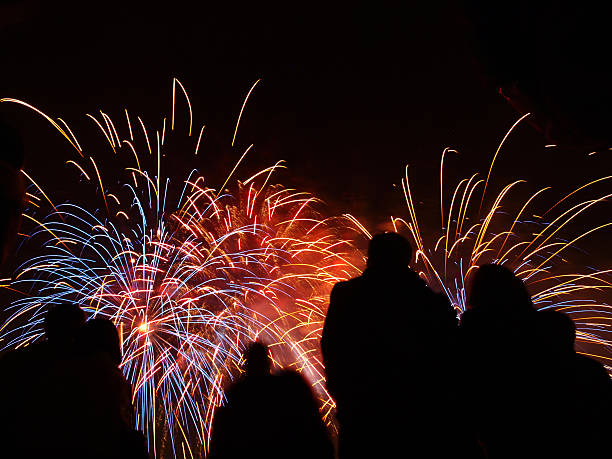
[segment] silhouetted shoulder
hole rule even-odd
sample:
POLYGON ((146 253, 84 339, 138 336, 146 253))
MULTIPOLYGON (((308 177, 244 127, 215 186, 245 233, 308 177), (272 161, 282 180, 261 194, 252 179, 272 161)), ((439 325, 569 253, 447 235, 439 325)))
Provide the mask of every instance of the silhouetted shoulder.
POLYGON ((294 400, 302 405, 302 409, 308 409, 310 408, 316 410, 316 403, 313 397, 310 385, 300 373, 292 370, 283 370, 275 376, 276 383, 281 391, 284 391, 291 395, 294 400))
POLYGON ((351 280, 339 282, 334 285, 330 293, 330 297, 337 296, 338 294, 342 294, 346 289, 350 289, 352 284, 354 286, 354 282, 357 278, 351 280))
POLYGON ((432 307, 435 318, 441 326, 448 328, 456 329, 459 321, 455 310, 448 298, 444 293, 434 293, 432 301, 432 307))
POLYGON ((361 276, 356 278, 341 282, 334 285, 330 294, 330 301, 326 321, 330 326, 338 314, 341 314, 341 310, 350 303, 353 303, 357 293, 364 290, 365 286, 363 278, 361 276))
POLYGON ((309 393, 309 386, 307 382, 303 376, 297 372, 292 370, 288 370, 284 369, 277 374, 277 378, 284 384, 291 385, 296 388, 301 389, 307 389, 307 393, 309 393))
POLYGON ((362 275, 348 280, 339 282, 335 284, 330 295, 334 295, 342 294, 348 291, 354 290, 364 286, 365 283, 362 275))
POLYGON ((12 350, 4 354, 0 359, 0 372, 4 384, 7 380, 16 381, 27 380, 28 372, 40 371, 40 367, 50 363, 49 347, 47 342, 38 342, 23 348, 12 350))
POLYGON ((601 363, 589 357, 580 354, 576 354, 576 366, 578 371, 588 377, 592 380, 598 382, 603 385, 612 387, 612 380, 605 368, 601 363))
POLYGON ((317 413, 317 408, 309 385, 302 375, 295 371, 287 370, 283 370, 272 378, 271 383, 274 387, 274 391, 279 399, 279 406, 286 417, 310 415, 317 413))
POLYGON ((277 428, 277 432, 285 438, 286 443, 285 452, 291 452, 292 457, 298 459, 334 459, 334 450, 326 429, 321 417, 318 406, 309 384, 302 374, 292 370, 284 370, 273 377, 278 406, 277 422, 281 424, 277 428))
POLYGON ((24 349, 19 349, 15 350, 11 350, 0 356, 0 369, 2 370, 3 378, 7 376, 6 369, 7 369, 17 364, 23 357, 24 349))

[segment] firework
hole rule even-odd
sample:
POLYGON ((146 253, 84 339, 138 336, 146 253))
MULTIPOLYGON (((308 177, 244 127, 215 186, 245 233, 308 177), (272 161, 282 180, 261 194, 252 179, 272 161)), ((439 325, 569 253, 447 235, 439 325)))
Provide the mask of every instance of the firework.
MULTIPOLYGON (((247 148, 221 186, 209 187, 199 170, 184 171, 179 179, 164 178, 166 149, 178 138, 189 142, 195 157, 202 158, 204 126, 194 132, 191 104, 182 84, 174 79, 170 123, 163 118, 159 130, 148 130, 144 122, 125 111, 125 121, 116 125, 108 114, 87 115, 99 129, 108 151, 97 157, 87 154, 66 122, 54 119, 21 100, 1 99, 25 106, 44 117, 74 147, 77 157, 65 164, 84 181, 84 188, 96 196, 97 206, 79 194, 80 199, 57 204, 30 175, 27 242, 39 247, 37 256, 26 260, 6 287, 20 295, 10 304, 9 313, 0 330, 0 345, 4 350, 28 345, 43 337, 42 321, 48 306, 69 301, 79 305, 92 316, 110 317, 119 330, 123 355, 122 370, 133 386, 138 428, 146 433, 152 451, 159 457, 206 455, 214 409, 223 402, 223 386, 240 372, 244 344, 258 337, 270 344, 276 364, 303 372, 321 401, 322 416, 330 422, 334 404, 325 389, 319 342, 330 290, 335 282, 359 275, 364 259, 350 241, 370 234, 352 215, 324 219, 322 204, 313 196, 272 183, 275 172, 283 167, 282 161, 238 182, 234 177, 251 147, 247 148), (175 105, 177 89, 184 95, 189 111, 187 134, 175 130, 175 105), (113 189, 119 173, 125 178, 113 189), (112 170, 104 175, 101 166, 112 170)), ((443 183, 446 149, 440 163, 440 199, 441 235, 421 233, 407 173, 402 185, 409 217, 391 219, 396 231, 407 230, 416 249, 416 267, 432 288, 445 292, 460 315, 466 309, 466 285, 477 266, 494 261, 510 267, 528 284, 537 308, 556 308, 571 315, 577 325, 577 338, 582 352, 601 359, 610 371, 610 306, 594 298, 611 286, 606 270, 572 271, 565 255, 589 236, 612 225, 607 223, 567 236, 575 221, 609 198, 612 194, 578 199, 612 177, 604 177, 582 185, 536 214, 531 209, 546 196, 547 188, 540 189, 516 206, 509 198, 522 181, 509 182, 492 200, 486 194, 495 160, 511 129, 501 143, 484 179, 475 174, 459 182, 449 200, 443 183)), ((234 147, 243 110, 243 103, 231 141, 234 147)))
POLYGON ((584 198, 584 194, 610 182, 612 176, 602 177, 579 186, 567 194, 543 207, 544 211, 535 211, 550 191, 549 187, 541 188, 524 200, 513 200, 509 197, 524 181, 518 180, 507 184, 491 199, 486 195, 495 161, 504 143, 514 128, 528 115, 517 121, 505 135, 494 155, 486 176, 481 177, 476 173, 459 181, 450 198, 445 201, 444 172, 445 155, 458 152, 447 148, 443 151, 440 163, 440 206, 441 232, 425 234, 421 232, 408 175, 408 166, 402 184, 408 211, 408 218, 391 218, 395 231, 407 230, 416 251, 416 268, 431 287, 446 294, 459 315, 466 309, 466 290, 471 276, 479 265, 490 263, 504 264, 525 282, 531 293, 533 302, 537 309, 556 309, 569 315, 577 324, 577 351, 599 359, 612 375, 612 308, 605 301, 605 293, 611 288, 610 269, 604 270, 583 266, 577 273, 571 261, 571 253, 596 232, 603 231, 612 226, 611 222, 584 227, 584 219, 593 220, 593 209, 612 197, 612 192, 584 198))
MULTIPOLYGON (((138 429, 145 431, 151 451, 158 457, 206 455, 214 409, 223 402, 223 386, 240 372, 242 353, 247 342, 259 338, 270 345, 273 358, 279 366, 293 368, 308 377, 321 401, 323 418, 328 419, 334 405, 325 389, 319 342, 330 290, 334 283, 357 275, 362 258, 343 234, 348 230, 358 231, 347 217, 322 218, 320 201, 313 196, 272 183, 274 171, 283 167, 281 162, 233 185, 233 177, 249 146, 221 187, 209 188, 200 173, 194 169, 175 185, 162 175, 167 138, 175 135, 175 99, 178 86, 189 105, 189 125, 187 139, 194 140, 194 156, 200 151, 204 126, 193 139, 191 105, 182 84, 174 79, 172 113, 169 130, 163 118, 161 131, 149 132, 140 118, 133 119, 125 110, 125 126, 116 125, 108 115, 89 116, 99 128, 115 162, 132 161, 122 172, 127 177, 117 190, 107 188, 111 180, 105 179, 99 162, 87 154, 67 124, 61 118, 56 121, 27 103, 10 98, 1 101, 21 104, 39 113, 59 131, 75 149, 78 157, 66 163, 96 195, 100 208, 94 212, 88 200, 55 203, 31 177, 30 210, 25 215, 33 226, 26 237, 43 249, 21 266, 8 287, 23 294, 10 305, 9 316, 0 330, 2 349, 22 347, 43 338, 42 321, 48 306, 68 302, 79 305, 92 317, 109 317, 119 329, 123 358, 121 368, 133 387, 138 429)), ((241 111, 232 143, 236 137, 241 111)))

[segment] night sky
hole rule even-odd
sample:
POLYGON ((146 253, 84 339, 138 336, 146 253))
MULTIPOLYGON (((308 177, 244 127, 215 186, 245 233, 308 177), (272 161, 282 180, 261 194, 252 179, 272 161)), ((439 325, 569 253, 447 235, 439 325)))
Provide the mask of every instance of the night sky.
MULTIPOLYGON (((510 11, 474 8, 474 2, 436 2, 431 6, 416 4, 402 9, 403 2, 374 2, 335 6, 322 3, 274 3, 170 2, 164 6, 143 2, 96 2, 1 2, 0 7, 1 96, 24 99, 52 116, 66 119, 85 145, 100 145, 99 135, 85 114, 102 110, 119 120, 125 108, 154 125, 170 113, 172 77, 178 77, 190 93, 196 129, 204 122, 207 126, 198 162, 184 152, 172 152, 178 165, 197 167, 218 186, 248 144, 255 145, 238 177, 285 159, 289 169, 278 176, 280 182, 314 193, 326 201, 332 213, 351 212, 373 230, 384 228, 389 215, 407 215, 398 186, 407 163, 422 216, 438 215, 437 181, 440 154, 445 146, 456 148, 461 155, 449 155, 447 166, 449 185, 477 170, 485 174, 498 142, 522 113, 500 96, 499 85, 519 82, 519 89, 530 90, 548 108, 563 99, 555 90, 565 85, 567 95, 581 92, 567 82, 592 82, 592 91, 603 89, 593 75, 585 73, 582 61, 572 65, 571 57, 583 53, 583 48, 567 55, 567 40, 597 52, 607 46, 585 36, 592 12, 584 15, 566 38, 575 11, 529 10, 519 2, 510 11), (250 85, 262 78, 245 111, 235 149, 230 147, 236 117, 250 85), (551 62, 560 56, 567 58, 556 68, 551 62)), ((493 192, 514 178, 529 181, 524 193, 549 184, 560 194, 611 169, 606 140, 562 143, 558 148, 543 148, 552 141, 531 123, 521 125, 506 144, 494 170, 493 192), (598 153, 590 156, 594 144, 598 153)), ((71 186, 65 179, 65 160, 75 159, 69 145, 42 119, 18 106, 0 105, 0 117, 22 131, 27 149, 26 168, 54 193, 71 186)), ((608 120, 599 110, 590 119, 608 120)))

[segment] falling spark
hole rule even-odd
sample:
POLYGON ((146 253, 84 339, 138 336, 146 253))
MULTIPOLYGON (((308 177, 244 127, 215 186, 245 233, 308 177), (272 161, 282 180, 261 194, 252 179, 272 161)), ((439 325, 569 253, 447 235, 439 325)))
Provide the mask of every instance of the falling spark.
MULTIPOLYGON (((611 229, 612 222, 606 222, 585 228, 575 221, 581 216, 592 217, 589 213, 612 197, 612 192, 594 196, 589 195, 594 186, 610 180, 609 176, 590 181, 563 195, 558 196, 543 210, 534 210, 535 205, 551 194, 550 187, 543 187, 531 194, 528 199, 518 202, 509 198, 524 181, 516 180, 504 186, 499 193, 491 198, 483 193, 480 203, 474 204, 472 197, 478 187, 489 184, 494 163, 504 142, 524 116, 511 127, 493 156, 485 181, 478 178, 478 173, 460 180, 452 192, 452 200, 445 211, 443 197, 447 190, 441 190, 440 207, 447 215, 440 234, 431 234, 427 241, 422 236, 408 176, 408 167, 402 183, 408 211, 408 219, 392 218, 392 225, 399 231, 407 230, 411 241, 417 249, 415 266, 430 286, 446 294, 460 316, 467 307, 467 287, 477 267, 487 263, 503 264, 513 270, 525 283, 530 291, 534 305, 539 309, 556 309, 569 315, 575 322, 577 329, 577 351, 600 359, 612 375, 612 307, 600 298, 612 287, 611 270, 585 267, 575 273, 569 252, 578 250, 577 244, 591 237, 594 233, 611 229), (492 202, 488 207, 484 205, 486 201, 492 202)), ((442 177, 445 149, 441 157, 440 184, 442 177)))
MULTIPOLYGON (((9 314, 0 332, 1 349, 16 348, 43 339, 42 321, 46 310, 56 304, 70 302, 82 307, 90 317, 106 317, 117 325, 123 354, 121 369, 133 388, 137 427, 144 431, 155 457, 178 457, 185 451, 194 456, 206 455, 214 411, 224 401, 223 387, 241 372, 243 349, 254 338, 268 342, 276 365, 298 370, 310 381, 321 403, 322 415, 331 425, 334 403, 325 388, 319 341, 332 285, 359 274, 364 259, 351 241, 363 236, 357 222, 348 217, 322 217, 323 205, 316 197, 271 182, 272 173, 284 167, 280 162, 240 182, 233 179, 250 148, 246 149, 220 188, 208 187, 199 171, 185 171, 185 177, 176 181, 160 177, 163 145, 159 141, 153 154, 145 123, 137 116, 142 129, 140 137, 132 129, 129 116, 125 110, 128 138, 122 139, 109 116, 101 112, 101 120, 89 115, 98 127, 114 161, 91 157, 66 162, 87 182, 82 183, 95 198, 90 200, 76 191, 71 201, 55 205, 34 179, 30 202, 44 197, 49 204, 42 209, 31 206, 25 216, 30 223, 29 238, 36 241, 38 254, 23 263, 14 277, 0 281, 3 287, 23 293, 8 307, 9 314), (104 175, 102 165, 122 161, 128 164, 121 173, 126 177, 115 190, 105 188, 118 180, 104 175), (103 205, 91 211, 91 202, 101 200, 103 205), (137 145, 144 146, 145 155, 139 155, 137 145)), ((74 136, 65 123, 63 128, 31 105, 12 99, 2 99, 28 107, 43 116, 75 147, 74 136)), ((172 108, 172 130, 164 135, 186 136, 174 130, 174 106, 172 108)))

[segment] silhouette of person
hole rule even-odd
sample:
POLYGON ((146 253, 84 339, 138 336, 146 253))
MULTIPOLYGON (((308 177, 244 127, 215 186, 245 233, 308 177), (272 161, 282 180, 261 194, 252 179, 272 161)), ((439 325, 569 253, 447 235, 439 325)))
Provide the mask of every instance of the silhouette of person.
POLYGON ((6 261, 14 244, 21 221, 21 216, 24 204, 25 192, 24 178, 20 171, 24 160, 24 151, 21 139, 17 133, 7 125, 0 123, 0 266, 6 261))
POLYGON ((48 448, 51 441, 52 431, 58 425, 53 422, 53 416, 56 411, 54 396, 55 376, 58 366, 75 357, 75 345, 78 334, 85 321, 85 314, 79 307, 71 304, 59 304, 49 309, 44 320, 45 340, 5 353, 0 363, 2 378, 0 391, 1 403, 3 407, 3 424, 1 445, 9 458, 11 454, 24 457, 34 456, 48 448))
MULTIPOLYGON (((146 439, 142 433, 133 429, 134 421, 134 413, 132 403, 132 388, 119 369, 122 358, 119 335, 113 322, 104 318, 95 318, 88 320, 82 328, 77 343, 81 358, 77 361, 75 378, 85 390, 80 402, 86 406, 85 413, 80 415, 80 422, 84 421, 85 416, 91 417, 86 424, 91 427, 95 425, 100 432, 106 431, 108 447, 106 453, 108 457, 131 458, 148 458, 146 439)), ((101 451, 105 451, 95 443, 100 440, 93 438, 90 444, 101 451)), ((80 434, 85 436, 86 432, 80 434)))
POLYGON ((266 345, 254 341, 245 352, 245 372, 240 379, 230 386, 226 392, 226 403, 215 411, 212 431, 209 457, 215 459, 254 457, 311 459, 312 458, 333 459, 333 447, 327 433, 309 385, 299 373, 286 370, 276 374, 271 374, 271 362, 266 345))
POLYGON ((456 413, 453 407, 455 395, 449 375, 454 367, 451 346, 455 338, 457 323, 456 313, 444 295, 435 294, 409 266, 412 254, 409 242, 396 232, 374 235, 369 245, 367 267, 361 276, 335 285, 330 296, 330 302, 322 334, 321 345, 326 372, 327 388, 336 403, 339 428, 339 457, 348 459, 358 457, 399 457, 410 455, 417 457, 443 457, 456 447, 456 413))
POLYGON ((77 305, 61 304, 50 309, 44 320, 45 340, 6 354, 0 364, 3 376, 1 395, 3 399, 5 427, 1 445, 7 457, 115 458, 132 457, 147 457, 143 438, 132 430, 131 388, 117 367, 121 357, 117 332, 113 324, 99 318, 85 324, 85 314, 77 305))
POLYGON ((508 269, 501 265, 489 264, 480 267, 474 274, 469 291, 468 306, 461 319, 461 346, 464 351, 463 368, 463 377, 466 390, 464 411, 471 416, 466 422, 483 445, 489 458, 531 457, 537 451, 542 440, 539 436, 538 416, 543 410, 542 396, 537 392, 542 379, 542 373, 538 366, 538 353, 536 335, 536 313, 525 285, 508 269))
POLYGON ((552 310, 543 310, 537 312, 541 356, 540 363, 544 369, 544 378, 542 386, 545 390, 545 403, 540 435, 543 439, 542 453, 549 457, 607 457, 612 445, 612 422, 609 417, 612 412, 612 381, 603 365, 593 359, 575 352, 576 327, 570 317, 558 311, 552 310))
POLYGON ((114 366, 118 367, 122 359, 120 340, 116 327, 111 320, 103 318, 93 318, 86 322, 79 334, 79 346, 81 351, 87 355, 101 353, 105 353, 106 357, 110 359, 114 366))

